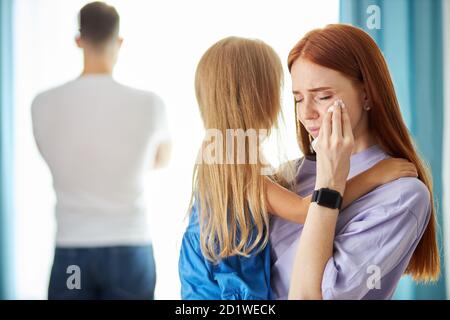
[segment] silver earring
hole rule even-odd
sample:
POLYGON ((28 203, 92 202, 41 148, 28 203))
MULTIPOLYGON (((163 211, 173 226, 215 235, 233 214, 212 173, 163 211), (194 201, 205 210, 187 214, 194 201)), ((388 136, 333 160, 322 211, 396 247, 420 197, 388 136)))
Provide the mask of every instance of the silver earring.
POLYGON ((371 110, 371 106, 367 103, 366 103, 363 108, 365 108, 363 109, 367 111, 371 110))

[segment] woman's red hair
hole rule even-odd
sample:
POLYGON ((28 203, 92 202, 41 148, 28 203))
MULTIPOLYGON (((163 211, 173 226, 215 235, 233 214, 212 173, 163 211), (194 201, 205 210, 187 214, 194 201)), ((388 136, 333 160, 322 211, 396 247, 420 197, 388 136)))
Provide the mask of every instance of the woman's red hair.
MULTIPOLYGON (((440 259, 436 236, 436 216, 433 197, 431 175, 427 167, 416 151, 411 137, 402 117, 392 81, 384 58, 376 43, 367 33, 360 29, 349 25, 339 24, 331 24, 322 29, 315 29, 306 34, 295 46, 291 51, 288 58, 289 71, 296 59, 303 58, 321 66, 338 71, 350 79, 355 80, 363 84, 371 110, 369 114, 369 128, 376 138, 378 143, 390 156, 407 159, 417 167, 418 177, 426 186, 430 192, 431 206, 431 217, 424 233, 410 261, 405 273, 411 275, 415 281, 434 281, 438 279, 440 271, 440 259)), ((312 154, 309 135, 302 123, 297 120, 297 135, 299 145, 305 155, 312 154)))

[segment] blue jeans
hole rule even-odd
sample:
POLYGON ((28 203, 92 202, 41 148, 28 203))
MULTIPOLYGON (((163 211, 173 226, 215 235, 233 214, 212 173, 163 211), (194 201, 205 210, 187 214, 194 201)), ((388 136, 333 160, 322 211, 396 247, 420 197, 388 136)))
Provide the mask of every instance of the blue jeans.
POLYGON ((49 299, 61 300, 65 299, 90 300, 137 299, 141 300, 154 299, 154 291, 156 280, 155 266, 152 245, 144 246, 128 246, 85 248, 56 248, 54 260, 51 272, 48 295, 49 299))

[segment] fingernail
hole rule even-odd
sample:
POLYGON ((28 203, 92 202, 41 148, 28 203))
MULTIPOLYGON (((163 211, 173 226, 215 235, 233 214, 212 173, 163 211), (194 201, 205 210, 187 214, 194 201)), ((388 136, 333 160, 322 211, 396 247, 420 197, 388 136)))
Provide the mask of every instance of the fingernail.
POLYGON ((334 103, 333 105, 329 107, 327 111, 329 112, 333 112, 335 107, 334 103))

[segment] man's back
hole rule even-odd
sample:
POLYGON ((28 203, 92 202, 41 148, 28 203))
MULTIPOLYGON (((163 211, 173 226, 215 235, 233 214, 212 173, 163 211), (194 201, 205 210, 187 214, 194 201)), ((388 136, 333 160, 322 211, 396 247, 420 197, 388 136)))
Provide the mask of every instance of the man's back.
POLYGON ((81 77, 62 86, 45 92, 37 96, 33 103, 32 110, 34 133, 38 146, 52 173, 57 200, 56 211, 58 224, 57 245, 68 246, 90 246, 139 243, 150 241, 147 230, 143 197, 143 176, 150 166, 159 143, 166 137, 167 131, 164 106, 162 100, 154 94, 129 88, 116 82, 109 75, 90 75, 81 77))

